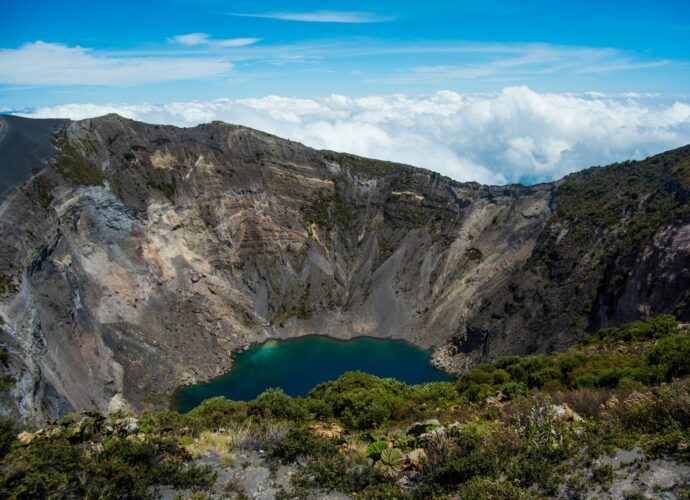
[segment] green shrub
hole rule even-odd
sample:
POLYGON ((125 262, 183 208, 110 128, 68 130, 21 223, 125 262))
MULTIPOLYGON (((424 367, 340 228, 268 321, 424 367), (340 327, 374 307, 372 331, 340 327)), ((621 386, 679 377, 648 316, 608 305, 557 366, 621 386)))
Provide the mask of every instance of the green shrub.
MULTIPOLYGON (((683 444, 687 445, 690 441, 690 435, 676 428, 667 434, 655 435, 644 445, 644 450, 647 455, 656 458, 660 458, 667 455, 673 455, 679 451, 679 445, 683 444)), ((684 454, 686 459, 690 457, 690 450, 686 450, 684 454)))
POLYGON ((70 183, 78 185, 102 185, 105 179, 104 175, 100 169, 89 161, 71 144, 65 131, 60 131, 54 137, 53 142, 56 147, 57 151, 53 161, 53 165, 58 172, 70 183))
POLYGON ((365 454, 367 458, 370 458, 376 461, 380 458, 381 452, 389 447, 388 441, 374 441, 368 445, 367 449, 365 454))
POLYGON ((249 414, 263 418, 275 418, 294 421, 307 419, 309 415, 304 405, 297 400, 285 394, 281 389, 273 388, 265 391, 255 399, 248 404, 249 414))
POLYGON ((229 400, 223 397, 214 397, 204 401, 186 415, 186 423, 198 431, 205 430, 215 430, 221 427, 225 427, 234 421, 238 421, 247 416, 247 407, 246 403, 229 400))
POLYGON ((289 430, 285 437, 276 444, 269 447, 267 451, 270 457, 286 462, 293 461, 298 457, 319 457, 321 458, 331 456, 337 453, 337 448, 333 442, 316 436, 309 428, 297 427, 289 430))
POLYGON ((335 491, 355 495, 359 498, 389 498, 393 499, 404 498, 401 490, 394 488, 384 476, 372 466, 350 466, 340 454, 309 460, 306 464, 302 473, 294 476, 292 482, 295 487, 294 498, 307 498, 313 496, 313 488, 317 488, 328 491, 335 491), (397 496, 386 496, 392 494, 397 496))
POLYGON ((51 497, 82 498, 149 498, 153 496, 152 487, 159 485, 170 485, 176 488, 208 488, 215 480, 215 474, 207 467, 183 466, 179 464, 186 456, 181 448, 161 440, 142 442, 117 438, 105 440, 103 452, 92 454, 84 444, 75 444, 64 438, 47 439, 39 438, 5 456, 0 473, 0 495, 4 498, 46 498, 51 497), (162 460, 166 457, 177 457, 177 460, 162 460))
POLYGON ((146 411, 140 416, 138 424, 142 431, 149 434, 166 433, 177 435, 186 424, 187 419, 178 412, 170 410, 165 410, 161 411, 146 411))
POLYGON ((510 381, 500 386, 499 390, 508 400, 513 399, 518 396, 527 394, 530 391, 526 384, 520 382, 510 381))
POLYGON ((533 497, 524 490, 504 480, 496 480, 483 477, 477 477, 468 481, 459 487, 458 492, 459 497, 465 500, 526 500, 533 497))
POLYGON ((478 385, 489 385, 494 383, 494 379, 491 373, 487 371, 482 369, 475 368, 463 374, 460 379, 462 383, 466 383, 478 385))
POLYGON ((676 334, 678 330, 678 322, 672 315, 660 315, 645 321, 640 320, 631 322, 623 326, 616 328, 606 328, 587 338, 583 343, 592 343, 597 341, 606 340, 636 341, 653 339, 657 339, 676 334))
POLYGON ((470 402, 477 402, 485 399, 496 394, 497 390, 493 385, 483 384, 470 384, 461 394, 470 402))
POLYGON ((383 379, 360 372, 348 372, 341 376, 338 380, 317 385, 309 394, 308 399, 321 401, 331 408, 332 415, 340 419, 342 423, 348 427, 356 429, 370 429, 390 420, 394 414, 405 402, 405 396, 408 389, 406 385, 393 379, 383 379))
POLYGON ((650 365, 656 365, 662 368, 665 373, 665 377, 667 381, 673 378, 690 374, 690 337, 678 336, 671 336, 658 341, 648 354, 648 361, 650 365))
POLYGON ((504 384, 510 380, 510 374, 506 370, 502 369, 497 369, 492 372, 492 383, 496 385, 500 385, 504 384))
POLYGON ((452 382, 431 382, 429 383, 410 386, 406 396, 416 404, 424 404, 435 407, 443 407, 451 405, 457 402, 457 393, 452 382))
POLYGON ((446 488, 457 486, 479 476, 493 477, 496 471, 496 465, 494 458, 486 453, 478 452, 472 452, 464 456, 451 458, 441 463, 438 467, 435 474, 434 480, 446 488))
POLYGON ((12 444, 16 441, 17 432, 12 421, 8 419, 0 419, 0 458, 4 457, 12 448, 12 444))

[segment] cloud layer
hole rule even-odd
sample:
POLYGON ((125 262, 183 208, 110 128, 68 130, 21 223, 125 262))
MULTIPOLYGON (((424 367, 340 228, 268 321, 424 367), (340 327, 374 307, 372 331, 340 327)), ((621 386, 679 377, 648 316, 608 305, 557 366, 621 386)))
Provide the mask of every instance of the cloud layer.
POLYGON ((459 180, 501 184, 509 182, 532 182, 555 179, 584 167, 632 158, 641 158, 675 147, 690 143, 690 104, 686 102, 660 103, 656 98, 636 95, 610 96, 599 94, 578 95, 537 93, 525 87, 509 87, 495 95, 468 95, 445 91, 422 97, 400 95, 353 98, 335 95, 317 99, 303 99, 272 96, 250 99, 179 102, 156 105, 113 105, 75 104, 34 109, 22 114, 35 117, 65 117, 80 119, 115 112, 127 117, 147 122, 191 126, 213 120, 242 124, 305 143, 312 147, 344 151, 371 157, 403 162, 431 169, 459 180))
POLYGON ((0 49, 0 82, 7 84, 26 85, 137 85, 151 83, 212 77, 226 73, 232 69, 232 64, 219 58, 147 57, 118 56, 108 57, 78 46, 74 47, 38 41, 26 44, 16 49, 0 49))

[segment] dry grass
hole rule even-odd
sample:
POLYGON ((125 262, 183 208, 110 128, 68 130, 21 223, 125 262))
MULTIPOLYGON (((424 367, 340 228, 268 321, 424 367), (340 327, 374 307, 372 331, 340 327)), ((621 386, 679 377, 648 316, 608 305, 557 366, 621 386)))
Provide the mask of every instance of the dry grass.
POLYGON ((291 428, 291 423, 284 421, 271 421, 264 426, 262 430, 262 445, 266 447, 277 444, 283 440, 291 428))
POLYGON ((261 426, 246 421, 240 424, 236 424, 226 428, 222 428, 215 432, 207 431, 202 432, 187 448, 191 455, 196 458, 214 453, 219 456, 226 467, 234 462, 236 451, 256 451, 278 443, 283 440, 290 428, 289 422, 271 421, 261 426))
POLYGON ((224 463, 231 462, 234 460, 233 446, 234 442, 234 435, 226 432, 221 433, 217 432, 204 431, 200 435, 194 442, 187 447, 191 455, 196 458, 214 453, 218 455, 224 463))

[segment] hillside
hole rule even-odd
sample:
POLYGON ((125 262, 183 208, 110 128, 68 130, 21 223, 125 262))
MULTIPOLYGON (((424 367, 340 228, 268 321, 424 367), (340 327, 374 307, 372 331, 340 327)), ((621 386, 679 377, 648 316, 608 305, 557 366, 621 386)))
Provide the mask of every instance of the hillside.
POLYGON ((185 415, 169 410, 132 415, 120 411, 107 417, 91 413, 70 414, 40 430, 19 433, 4 421, 0 435, 0 494, 6 498, 80 497, 251 498, 390 499, 445 498, 480 499, 575 498, 686 498, 690 492, 690 330, 668 315, 645 322, 634 322, 620 328, 601 330, 565 352, 546 356, 511 356, 477 366, 454 381, 412 386, 355 372, 315 387, 306 398, 291 398, 273 388, 247 404, 214 397, 185 415))
MULTIPOLYGON (((437 363, 452 372, 506 354, 527 354, 566 349, 589 331, 665 312, 688 320, 690 223, 686 200, 690 177, 689 146, 644 160, 582 171, 558 182, 533 186, 487 186, 457 182, 414 167, 314 149, 254 130, 217 122, 187 129, 145 124, 110 115, 95 119, 61 123, 52 137, 30 121, 22 121, 21 131, 37 139, 50 156, 38 155, 33 166, 21 165, 19 183, 0 198, 0 343, 4 352, 1 414, 34 425, 81 409, 103 413, 127 407, 137 411, 165 408, 177 386, 206 379, 230 369, 232 352, 258 341, 317 333, 343 338, 361 335, 398 338, 434 351, 437 363)), ((4 175, 15 165, 8 151, 14 118, 6 118, 10 131, 0 143, 0 170, 4 175)))

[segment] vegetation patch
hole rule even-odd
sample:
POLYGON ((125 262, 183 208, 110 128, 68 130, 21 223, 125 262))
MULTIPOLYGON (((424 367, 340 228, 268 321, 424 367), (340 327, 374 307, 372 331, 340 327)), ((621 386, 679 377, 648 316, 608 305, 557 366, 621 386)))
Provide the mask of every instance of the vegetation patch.
POLYGON ((13 294, 17 293, 18 289, 17 285, 14 279, 11 275, 0 273, 0 295, 9 294, 13 294))
POLYGON ((369 178, 367 179, 382 177, 400 172, 405 172, 412 169, 396 163, 385 161, 369 159, 346 153, 339 153, 327 151, 322 153, 324 158, 328 161, 335 162, 363 178, 369 178))
MULTIPOLYGON (((0 469, 0 493, 7 497, 78 496, 138 497, 151 495, 157 485, 167 485, 202 494, 214 486, 214 471, 194 465, 195 459, 212 453, 220 457, 221 467, 231 464, 248 451, 262 455, 270 468, 285 464, 292 468, 291 485, 281 491, 279 498, 306 498, 324 491, 338 491, 356 498, 440 498, 458 496, 474 499, 515 499, 574 494, 581 495, 589 488, 609 488, 618 476, 612 466, 594 460, 619 448, 641 447, 648 459, 663 457, 687 464, 690 459, 690 378, 687 329, 666 315, 598 332, 567 351, 546 356, 507 356, 493 363, 476 366, 452 382, 438 382, 413 386, 356 372, 346 373, 337 380, 318 385, 304 398, 291 398, 278 389, 270 389, 251 402, 236 402, 220 397, 209 399, 185 415, 171 410, 143 413, 138 419, 122 415, 107 419, 91 414, 69 415, 39 432, 18 434, 9 422, 0 422, 0 452, 5 455, 0 469)), ((674 487, 679 494, 688 486, 681 481, 674 487)))
POLYGON ((56 148, 56 152, 52 163, 54 167, 62 177, 69 182, 76 185, 102 185, 105 179, 101 170, 89 161, 70 143, 65 130, 61 130, 53 137, 53 143, 56 148))
POLYGON ((319 192, 315 200, 308 204, 302 206, 302 212, 306 223, 313 223, 326 230, 330 230, 336 227, 347 229, 351 226, 354 218, 354 214, 353 209, 342 201, 337 194, 333 195, 328 192, 319 192))

